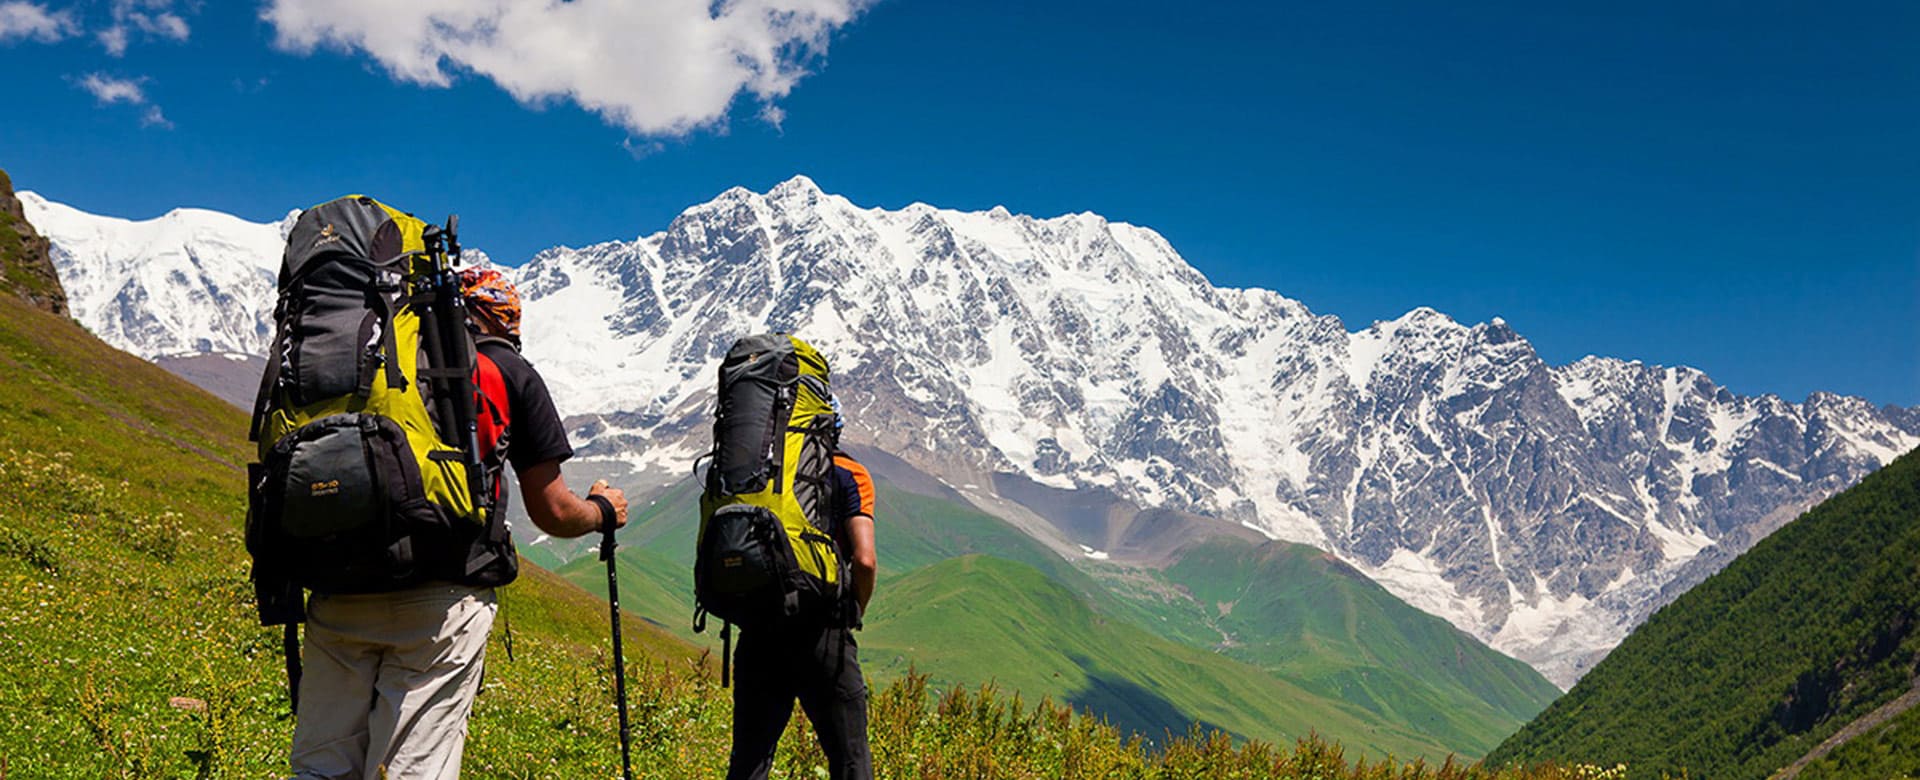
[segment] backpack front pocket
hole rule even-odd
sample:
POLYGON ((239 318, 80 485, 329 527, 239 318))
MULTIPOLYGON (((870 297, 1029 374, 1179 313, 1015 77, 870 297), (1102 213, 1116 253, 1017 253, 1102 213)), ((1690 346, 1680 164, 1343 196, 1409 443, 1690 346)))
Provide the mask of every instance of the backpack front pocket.
POLYGON ((423 531, 443 531, 445 524, 423 499, 420 474, 404 431, 389 418, 367 414, 340 414, 321 418, 290 433, 275 445, 269 458, 267 482, 275 517, 273 532, 285 547, 295 579, 307 587, 326 592, 376 592, 401 586, 421 573, 416 561, 415 536, 423 531))
POLYGON ((280 489, 281 531, 291 540, 319 540, 366 528, 369 524, 385 520, 384 486, 374 467, 369 438, 361 415, 334 415, 315 421, 292 434, 275 450, 285 449, 280 489))

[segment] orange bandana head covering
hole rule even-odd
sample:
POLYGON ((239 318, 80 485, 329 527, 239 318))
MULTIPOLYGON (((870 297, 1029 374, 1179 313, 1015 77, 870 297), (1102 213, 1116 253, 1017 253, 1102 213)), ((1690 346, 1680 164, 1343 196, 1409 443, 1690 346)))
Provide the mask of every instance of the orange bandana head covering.
POLYGON ((507 338, 517 343, 520 339, 521 301, 516 287, 493 268, 470 268, 461 271, 462 291, 469 318, 486 333, 507 338))

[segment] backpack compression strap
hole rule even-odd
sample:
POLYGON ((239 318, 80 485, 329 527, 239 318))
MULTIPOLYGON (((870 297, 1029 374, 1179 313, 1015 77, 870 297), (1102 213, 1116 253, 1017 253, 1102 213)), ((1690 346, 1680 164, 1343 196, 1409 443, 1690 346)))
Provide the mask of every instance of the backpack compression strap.
MULTIPOLYGON (((397 286, 378 283, 368 291, 369 304, 378 315, 375 325, 380 328, 381 349, 376 359, 384 367, 388 388, 397 390, 406 387, 406 377, 400 368, 397 341, 394 324, 395 312, 392 299, 388 293, 396 293, 400 290, 397 286)), ((363 362, 360 373, 361 377, 355 392, 363 399, 370 397, 374 378, 371 363, 363 362)))

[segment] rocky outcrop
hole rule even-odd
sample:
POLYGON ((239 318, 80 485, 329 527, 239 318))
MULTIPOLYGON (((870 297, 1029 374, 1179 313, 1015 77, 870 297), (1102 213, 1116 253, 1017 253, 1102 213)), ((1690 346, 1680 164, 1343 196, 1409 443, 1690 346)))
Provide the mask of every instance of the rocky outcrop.
POLYGON ((13 191, 11 180, 4 170, 0 170, 0 287, 22 297, 37 307, 60 316, 69 316, 67 297, 52 261, 49 241, 40 235, 26 218, 22 206, 13 191))

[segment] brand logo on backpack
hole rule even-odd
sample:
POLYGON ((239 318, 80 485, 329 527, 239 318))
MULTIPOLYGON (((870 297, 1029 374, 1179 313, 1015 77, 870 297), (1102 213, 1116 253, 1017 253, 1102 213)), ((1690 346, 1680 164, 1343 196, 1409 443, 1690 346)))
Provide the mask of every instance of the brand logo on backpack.
POLYGON ((337 479, 332 480, 312 482, 310 488, 310 495, 316 497, 330 495, 336 495, 340 493, 341 481, 337 479))
POLYGON ((325 226, 320 232, 319 237, 314 243, 315 248, 340 241, 344 238, 336 231, 334 225, 330 223, 325 226))

